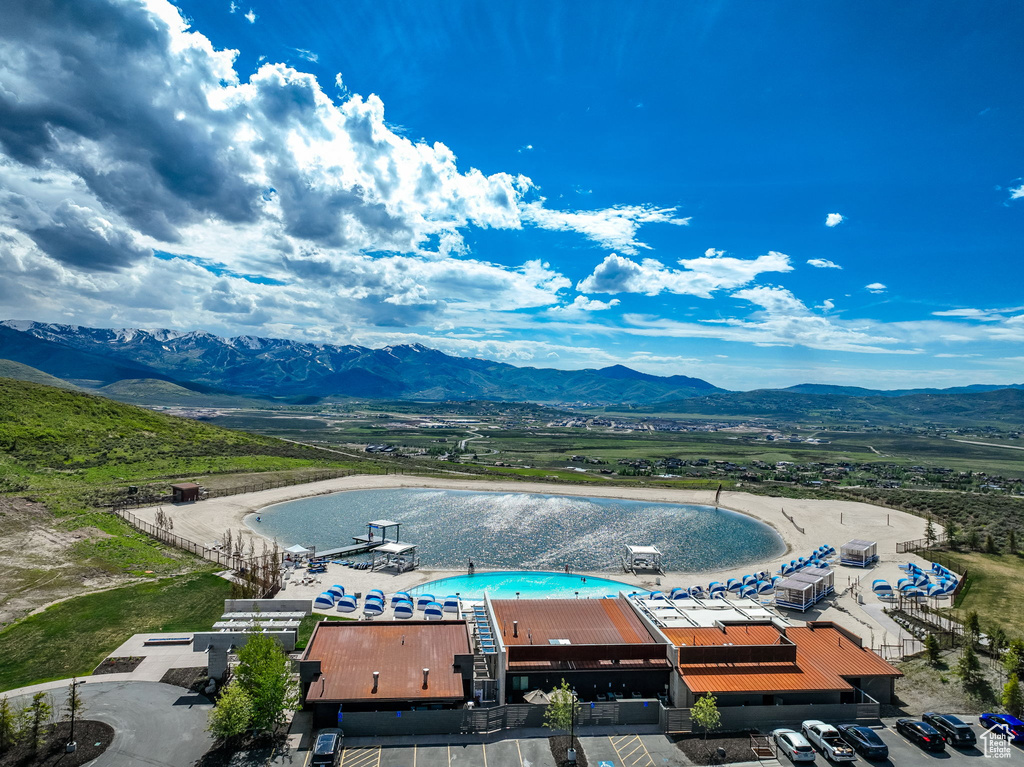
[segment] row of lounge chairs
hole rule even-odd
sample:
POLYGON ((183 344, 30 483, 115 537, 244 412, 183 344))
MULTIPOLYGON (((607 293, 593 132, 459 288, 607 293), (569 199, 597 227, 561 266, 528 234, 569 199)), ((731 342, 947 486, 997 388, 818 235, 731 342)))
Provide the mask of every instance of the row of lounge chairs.
POLYGON ((678 587, 671 589, 667 596, 663 591, 653 591, 648 598, 652 600, 701 598, 702 599, 723 599, 733 594, 742 598, 755 598, 759 595, 772 593, 781 576, 772 576, 766 570, 758 573, 745 575, 740 578, 730 578, 724 583, 716 581, 711 583, 706 587, 698 585, 687 588, 678 587))
POLYGON ((833 546, 823 545, 817 548, 808 557, 800 557, 782 565, 779 571, 779 575, 786 576, 795 573, 803 569, 812 567, 815 568, 828 569, 835 558, 836 552, 833 546))
MULTIPOLYGON (((458 595, 450 595, 441 600, 430 594, 421 594, 414 600, 412 596, 406 592, 397 592, 390 598, 390 604, 394 611, 394 617, 398 619, 411 619, 417 611, 423 612, 425 620, 442 620, 446 613, 461 616, 461 601, 458 595)), ((313 604, 315 609, 324 610, 333 608, 342 613, 351 613, 359 609, 359 595, 347 594, 343 586, 335 584, 315 598, 313 604)), ((364 616, 373 617, 384 614, 387 604, 387 598, 381 589, 372 589, 366 595, 362 608, 364 616)))
POLYGON ((884 579, 875 579, 872 583, 872 591, 879 599, 894 600, 897 594, 905 598, 917 599, 950 596, 954 593, 958 585, 958 579, 955 573, 934 562, 927 573, 913 562, 898 566, 907 574, 898 580, 895 588, 884 579))

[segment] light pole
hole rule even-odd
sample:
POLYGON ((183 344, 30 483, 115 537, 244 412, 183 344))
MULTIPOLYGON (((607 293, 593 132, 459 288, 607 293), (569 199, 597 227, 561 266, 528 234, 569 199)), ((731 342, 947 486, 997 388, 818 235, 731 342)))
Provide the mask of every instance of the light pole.
POLYGON ((571 691, 570 704, 570 740, 567 751, 567 762, 571 765, 575 765, 577 760, 577 755, 574 746, 574 729, 576 705, 576 696, 575 691, 571 691))
POLYGON ((74 736, 76 712, 80 705, 78 687, 86 682, 82 680, 73 679, 71 683, 70 706, 71 714, 69 740, 66 745, 66 753, 72 753, 76 751, 77 747, 74 736))

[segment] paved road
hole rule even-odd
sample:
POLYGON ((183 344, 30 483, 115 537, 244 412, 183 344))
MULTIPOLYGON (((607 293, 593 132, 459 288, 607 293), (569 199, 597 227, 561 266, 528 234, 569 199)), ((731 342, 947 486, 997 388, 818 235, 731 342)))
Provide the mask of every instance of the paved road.
MULTIPOLYGON (((153 682, 100 682, 90 679, 81 689, 85 705, 85 717, 109 723, 115 730, 114 740, 105 753, 92 763, 90 767, 130 767, 142 765, 157 767, 189 767, 210 748, 212 741, 205 729, 211 704, 205 697, 192 694, 180 687, 153 682)), ((66 694, 66 690, 55 690, 51 692, 55 707, 62 705, 66 694)), ((21 706, 28 702, 28 695, 11 700, 21 706)))

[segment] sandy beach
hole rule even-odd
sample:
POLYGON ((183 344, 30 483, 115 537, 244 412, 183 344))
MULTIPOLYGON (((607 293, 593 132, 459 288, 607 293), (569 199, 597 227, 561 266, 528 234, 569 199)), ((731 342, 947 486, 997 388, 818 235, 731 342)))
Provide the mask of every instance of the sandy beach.
MULTIPOLYGON (((719 506, 754 517, 775 529, 787 545, 787 553, 772 560, 723 570, 694 573, 670 571, 660 578, 607 571, 580 574, 611 578, 646 589, 703 584, 761 569, 776 571, 781 564, 827 543, 836 547, 853 538, 877 541, 881 562, 869 570, 845 567, 837 569, 835 587, 840 596, 826 607, 791 616, 800 620, 821 619, 834 620, 877 644, 895 640, 900 631, 882 614, 881 606, 867 588, 873 578, 888 578, 892 584, 902 575, 896 565, 909 560, 928 566, 918 557, 896 554, 896 542, 924 537, 925 520, 910 514, 858 502, 778 498, 723 491, 719 506), (859 599, 853 589, 860 579, 867 594, 859 599)), ((664 488, 635 488, 616 486, 575 486, 538 483, 444 479, 391 475, 358 475, 163 508, 173 520, 175 533, 202 544, 220 541, 227 530, 255 540, 257 552, 265 539, 245 524, 245 517, 272 504, 311 496, 344 491, 403 487, 616 498, 656 502, 714 505, 714 492, 664 488)), ((391 594, 435 579, 465 573, 424 568, 398 575, 381 572, 356 571, 333 564, 326 574, 307 586, 289 583, 284 596, 311 598, 333 583, 342 583, 350 592, 380 588, 391 594)), ((148 507, 133 513, 153 523, 158 507, 148 507)))

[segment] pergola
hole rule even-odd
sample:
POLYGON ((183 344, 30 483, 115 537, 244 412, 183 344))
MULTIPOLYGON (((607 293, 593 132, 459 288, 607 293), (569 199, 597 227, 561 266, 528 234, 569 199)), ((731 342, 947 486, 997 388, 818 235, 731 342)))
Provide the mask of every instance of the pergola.
POLYGON ((367 523, 367 532, 366 536, 355 536, 354 541, 365 543, 386 542, 393 539, 388 538, 388 531, 391 527, 395 529, 393 541, 397 542, 400 538, 400 525, 402 523, 390 520, 383 519, 372 521, 367 523))
POLYGON ((858 539, 854 539, 842 545, 840 551, 840 561, 842 565, 861 567, 867 567, 878 560, 877 549, 877 542, 858 539))
POLYGON ((804 611, 810 607, 817 601, 815 597, 816 585, 813 581, 803 580, 793 576, 779 582, 776 586, 775 604, 780 607, 804 611))
POLYGON ((386 542, 371 551, 372 561, 371 570, 390 568, 400 573, 415 569, 419 563, 416 554, 417 545, 408 543, 386 542))
POLYGON ((624 566, 626 570, 631 572, 644 571, 662 572, 662 553, 655 546, 642 546, 626 545, 627 554, 624 560, 624 566))

